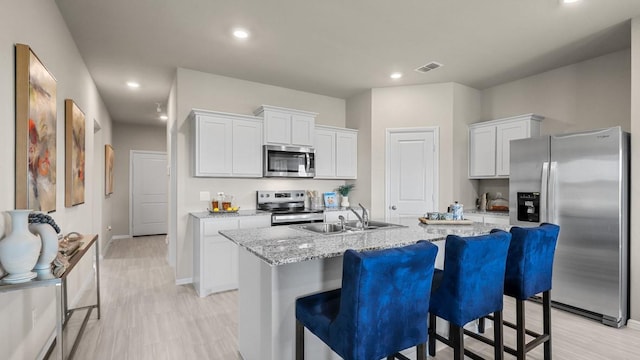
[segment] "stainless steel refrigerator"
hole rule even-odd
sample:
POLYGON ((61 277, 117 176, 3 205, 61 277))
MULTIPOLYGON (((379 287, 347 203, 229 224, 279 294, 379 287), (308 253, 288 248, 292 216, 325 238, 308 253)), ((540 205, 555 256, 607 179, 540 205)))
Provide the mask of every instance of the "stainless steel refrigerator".
POLYGON ((616 127, 576 133, 516 140, 510 142, 510 177, 509 182, 510 224, 524 227, 535 226, 543 221, 560 225, 560 231, 554 261, 551 299, 555 306, 600 320, 607 325, 618 327, 625 325, 628 317, 629 239, 629 134, 616 127))

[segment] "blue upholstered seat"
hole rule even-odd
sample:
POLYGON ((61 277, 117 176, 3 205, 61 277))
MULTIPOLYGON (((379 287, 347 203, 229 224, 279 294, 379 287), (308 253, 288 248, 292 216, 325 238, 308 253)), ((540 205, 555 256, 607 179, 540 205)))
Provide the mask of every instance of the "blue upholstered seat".
POLYGON ((303 359, 304 353, 303 332, 304 326, 308 329, 345 360, 372 360, 390 356, 402 350, 422 344, 422 352, 424 357, 424 345, 427 340, 427 318, 431 286, 437 247, 427 241, 421 241, 416 244, 404 247, 376 251, 360 252, 349 250, 344 253, 342 288, 299 298, 296 302, 296 359, 303 359))
MULTIPOLYGON (((503 306, 503 289, 507 254, 512 234, 502 231, 497 231, 487 235, 463 238, 455 235, 450 235, 446 238, 444 269, 435 271, 430 309, 429 338, 429 355, 435 355, 435 339, 440 340, 454 348, 454 358, 463 359, 465 350, 463 344, 462 327, 467 323, 492 313, 500 318, 503 306), (451 327, 449 339, 436 334, 436 316, 448 321, 451 327)), ((497 341, 495 353, 496 360, 502 358, 502 351, 501 344, 502 332, 494 334, 497 341)), ((501 331, 501 327, 496 326, 495 331, 501 331)))
MULTIPOLYGON (((513 226, 510 230, 512 238, 508 254, 504 285, 504 294, 516 298, 516 324, 502 320, 504 325, 516 329, 516 350, 505 345, 505 351, 515 356, 519 360, 526 359, 526 353, 540 344, 544 344, 544 360, 551 360, 551 325, 550 302, 550 291, 552 287, 552 275, 554 254, 560 229, 556 224, 543 223, 539 227, 525 228, 513 226), (539 334, 526 329, 525 320, 524 300, 542 292, 543 314, 543 333, 539 334), (525 334, 535 338, 527 345, 525 334)), ((482 319, 479 325, 480 332, 484 331, 484 322, 482 319)))

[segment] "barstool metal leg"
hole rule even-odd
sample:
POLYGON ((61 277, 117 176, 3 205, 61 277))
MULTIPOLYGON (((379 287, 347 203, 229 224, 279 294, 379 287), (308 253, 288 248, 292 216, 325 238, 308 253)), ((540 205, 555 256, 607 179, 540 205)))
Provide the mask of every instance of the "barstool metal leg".
POLYGON ((552 349, 551 344, 552 339, 551 334, 551 310, 550 291, 544 291, 543 294, 543 332, 549 336, 548 340, 544 344, 544 360, 552 360, 552 349))
POLYGON ((304 325, 298 320, 296 320, 296 360, 304 360, 304 325))
POLYGON ((430 313, 429 316, 428 338, 428 350, 429 356, 435 356, 436 342, 436 316, 430 313))
POLYGON ((502 360, 504 357, 504 351, 503 328, 503 316, 502 311, 494 312, 494 318, 493 322, 494 330, 494 360, 502 360))
POLYGON ((524 311, 524 300, 516 299, 516 334, 517 352, 516 356, 517 360, 524 360, 526 356, 526 331, 524 311))
POLYGON ((424 344, 421 344, 417 345, 417 355, 416 359, 419 360, 426 360, 426 344, 422 343, 424 344))

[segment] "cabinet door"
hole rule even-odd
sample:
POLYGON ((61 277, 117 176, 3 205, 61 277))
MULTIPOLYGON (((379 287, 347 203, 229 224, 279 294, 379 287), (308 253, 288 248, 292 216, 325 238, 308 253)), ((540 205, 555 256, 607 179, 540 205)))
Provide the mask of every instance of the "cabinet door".
POLYGON ((483 126, 470 128, 469 161, 469 176, 472 177, 495 176, 496 172, 496 126, 483 126))
POLYGON ((357 134, 350 132, 341 132, 339 130, 336 134, 336 177, 343 179, 357 179, 357 134))
POLYGON ((201 263, 201 277, 203 291, 200 292, 200 296, 205 296, 212 293, 234 289, 238 288, 238 252, 237 245, 217 233, 221 230, 229 230, 238 229, 238 219, 208 219, 204 221, 203 234, 203 255, 201 263))
POLYGON ((314 117, 299 115, 295 114, 291 116, 291 144, 298 146, 313 146, 314 140, 315 121, 314 117))
POLYGON ((264 111, 264 125, 265 143, 268 144, 289 145, 291 142, 291 115, 286 113, 274 111, 264 111))
POLYGON ((210 116, 200 115, 196 117, 195 142, 195 153, 194 176, 231 176, 232 168, 232 122, 227 119, 223 119, 210 116))
POLYGON ((509 225, 509 217, 507 216, 497 216, 485 215, 484 218, 484 224, 488 224, 509 225))
POLYGON ((510 141, 513 140, 525 138, 529 136, 529 121, 518 121, 510 123, 497 125, 496 133, 497 139, 496 159, 497 167, 497 176, 508 176, 510 172, 509 164, 510 160, 510 141))
POLYGON ((335 178, 336 174, 336 135, 335 131, 319 129, 315 130, 315 166, 316 178, 335 178))
POLYGON ((233 120, 233 164, 232 168, 233 176, 244 177, 262 177, 262 123, 258 121, 244 120, 233 120))
POLYGON ((267 215, 262 216, 252 216, 240 217, 239 222, 239 229, 256 228, 263 228, 271 226, 271 216, 267 215))

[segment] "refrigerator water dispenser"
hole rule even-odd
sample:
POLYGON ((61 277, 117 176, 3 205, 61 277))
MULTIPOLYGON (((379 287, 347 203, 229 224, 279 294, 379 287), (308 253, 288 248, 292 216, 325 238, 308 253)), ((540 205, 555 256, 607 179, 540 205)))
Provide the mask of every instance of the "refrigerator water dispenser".
POLYGON ((540 222, 540 192, 517 192, 517 217, 518 221, 532 222, 536 223, 540 222))

